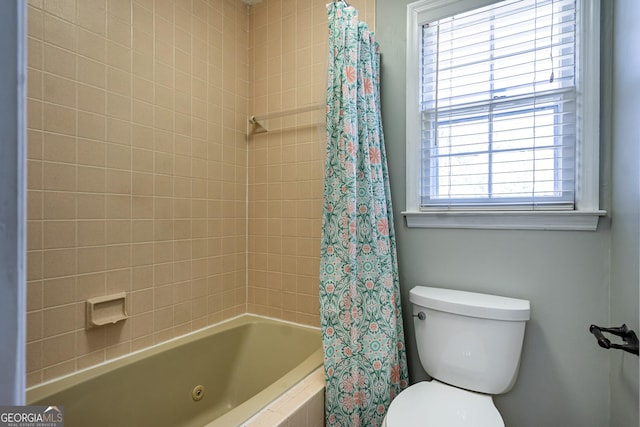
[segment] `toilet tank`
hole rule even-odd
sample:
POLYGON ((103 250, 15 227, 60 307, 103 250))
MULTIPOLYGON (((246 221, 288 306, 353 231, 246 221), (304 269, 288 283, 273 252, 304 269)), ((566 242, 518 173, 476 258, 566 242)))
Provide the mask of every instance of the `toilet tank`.
POLYGON ((490 394, 499 394, 508 392, 514 385, 518 372, 526 322, 530 315, 530 303, 526 300, 455 290, 421 286, 417 286, 410 290, 410 300, 413 305, 414 325, 419 357, 423 367, 430 376, 442 382, 473 391, 490 394), (425 316, 418 316, 421 311, 425 316))

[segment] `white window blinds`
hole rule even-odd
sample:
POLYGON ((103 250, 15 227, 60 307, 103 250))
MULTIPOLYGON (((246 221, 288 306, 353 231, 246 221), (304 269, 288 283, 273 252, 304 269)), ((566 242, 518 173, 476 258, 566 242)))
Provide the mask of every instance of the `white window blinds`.
POLYGON ((480 208, 515 209, 573 209, 576 177, 575 169, 576 147, 576 0, 507 0, 489 6, 430 22, 422 26, 421 80, 421 154, 420 205, 422 209, 480 208))

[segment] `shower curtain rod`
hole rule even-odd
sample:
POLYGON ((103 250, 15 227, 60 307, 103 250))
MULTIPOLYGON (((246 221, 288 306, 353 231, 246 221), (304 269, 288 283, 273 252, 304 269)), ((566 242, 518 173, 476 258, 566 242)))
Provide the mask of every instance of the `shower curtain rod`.
POLYGON ((259 133, 263 133, 268 131, 262 121, 270 119, 296 114, 318 110, 325 108, 325 104, 313 104, 294 109, 286 110, 270 113, 264 115, 258 116, 249 116, 249 123, 252 127, 250 133, 253 134, 259 133))

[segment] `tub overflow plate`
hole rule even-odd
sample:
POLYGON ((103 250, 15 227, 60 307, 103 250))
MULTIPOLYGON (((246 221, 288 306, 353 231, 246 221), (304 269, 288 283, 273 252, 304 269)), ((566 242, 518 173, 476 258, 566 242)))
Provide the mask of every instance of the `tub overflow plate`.
POLYGON ((197 385, 192 391, 192 399, 195 401, 199 401, 203 398, 204 394, 204 386, 202 385, 197 385))

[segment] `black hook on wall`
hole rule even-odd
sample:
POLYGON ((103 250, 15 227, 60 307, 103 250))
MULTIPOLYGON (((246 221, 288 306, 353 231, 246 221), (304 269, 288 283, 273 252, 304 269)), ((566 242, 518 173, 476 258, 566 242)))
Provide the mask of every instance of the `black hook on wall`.
POLYGON ((627 328, 626 324, 624 324, 619 327, 606 328, 595 325, 590 326, 589 330, 596 338, 599 346, 606 349, 619 349, 639 356, 639 341, 637 336, 634 331, 627 328), (603 335, 603 332, 609 333, 621 337, 625 344, 619 344, 613 343, 603 335))

